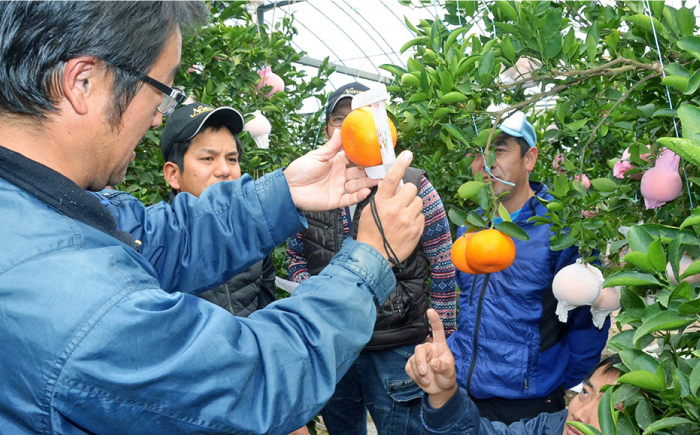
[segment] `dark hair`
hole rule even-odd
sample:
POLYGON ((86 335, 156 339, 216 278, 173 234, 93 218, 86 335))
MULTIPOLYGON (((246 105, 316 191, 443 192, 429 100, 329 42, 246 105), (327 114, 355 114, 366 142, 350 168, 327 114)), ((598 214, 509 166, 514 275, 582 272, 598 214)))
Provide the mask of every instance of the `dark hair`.
POLYGON ((527 152, 530 148, 529 144, 528 144, 524 138, 520 137, 514 137, 521 148, 521 158, 524 157, 527 152))
POLYGON ((622 362, 619 354, 614 354, 605 358, 598 363, 586 376, 582 382, 585 383, 589 381, 596 371, 604 367, 602 374, 604 375, 616 373, 618 374, 621 373, 621 370, 614 366, 617 364, 621 364, 622 362))
POLYGON ((76 1, 36 2, 11 1, 0 3, 0 114, 7 113, 32 117, 39 121, 45 120, 48 113, 56 113, 61 89, 62 69, 66 61, 79 56, 90 55, 103 60, 113 80, 112 94, 114 100, 108 115, 109 122, 114 128, 120 124, 123 113, 143 84, 122 69, 132 69, 147 74, 161 53, 173 31, 181 27, 188 28, 204 24, 208 17, 207 7, 201 2, 137 1, 127 2, 76 1))
MULTIPOLYGON (((184 157, 191 144, 192 139, 182 141, 174 142, 166 160, 177 165, 181 172, 184 170, 184 157)), ((200 134, 206 131, 211 131, 215 132, 228 128, 224 123, 220 121, 220 117, 213 116, 206 121, 203 127, 198 134, 200 134)), ((238 157, 240 160, 243 156, 243 148, 240 139, 234 134, 233 136, 239 156, 238 157)))

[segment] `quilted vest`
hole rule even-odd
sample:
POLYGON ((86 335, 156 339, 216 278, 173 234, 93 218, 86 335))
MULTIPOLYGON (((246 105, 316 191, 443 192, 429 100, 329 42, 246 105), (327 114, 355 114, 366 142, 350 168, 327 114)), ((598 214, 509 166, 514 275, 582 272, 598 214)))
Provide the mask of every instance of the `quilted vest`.
MULTIPOLYGON (((429 332, 426 311, 429 307, 430 287, 427 282, 429 262, 420 244, 416 248, 407 260, 405 270, 395 271, 397 283, 396 288, 381 306, 377 305, 377 315, 374 332, 365 350, 383 350, 406 345, 418 344, 426 338, 429 332)), ((311 275, 317 275, 328 265, 331 259, 341 248, 344 239, 342 231, 342 213, 340 209, 330 211, 305 213, 310 227, 303 231, 304 243, 308 269, 311 275)), ((356 240, 361 211, 369 204, 369 197, 357 205, 351 224, 351 237, 356 240)), ((403 179, 419 187, 423 171, 409 167, 403 179)), ((370 196, 376 193, 375 187, 370 196)))

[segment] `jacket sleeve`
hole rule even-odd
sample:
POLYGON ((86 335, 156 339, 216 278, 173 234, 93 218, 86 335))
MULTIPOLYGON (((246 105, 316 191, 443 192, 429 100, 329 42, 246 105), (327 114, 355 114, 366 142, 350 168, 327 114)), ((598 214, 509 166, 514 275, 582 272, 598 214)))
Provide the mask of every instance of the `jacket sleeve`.
POLYGON ((566 388, 570 388, 579 384, 584 378, 596 365, 600 361, 602 352, 606 345, 608 338, 608 333, 610 325, 610 317, 607 318, 603 326, 600 330, 593 325, 590 306, 582 306, 570 311, 568 320, 569 330, 566 338, 569 351, 569 361, 566 372, 566 388))
MULTIPOLYGON (((395 277, 388 263, 372 247, 349 239, 324 272, 300 285, 291 297, 277 301, 245 318, 236 317, 193 295, 178 293, 168 294, 154 287, 155 280, 147 276, 139 283, 132 268, 121 282, 126 287, 90 318, 65 351, 65 363, 52 382, 53 425, 56 433, 77 433, 76 428, 84 432, 107 434, 163 434, 168 433, 213 434, 217 433, 286 434, 301 427, 317 414, 333 392, 336 385, 371 337, 376 313, 373 295, 382 302, 395 286, 395 277)), ((129 267, 127 258, 114 267, 129 267)))
POLYGON ((246 175, 235 181, 217 183, 207 188, 198 198, 186 193, 177 195, 171 206, 163 202, 147 208, 131 195, 123 192, 98 193, 102 199, 106 199, 110 210, 117 220, 119 229, 131 233, 141 244, 140 254, 151 263, 162 289, 169 291, 196 292, 215 287, 263 258, 290 236, 304 228, 306 220, 293 204, 287 183, 282 171, 278 170, 255 180, 246 175), (240 224, 245 220, 245 232, 240 224))
POLYGON ((424 431, 428 435, 559 435, 563 432, 566 415, 566 410, 554 414, 544 413, 533 419, 523 420, 509 425, 499 422, 493 422, 484 418, 480 418, 478 409, 461 386, 456 394, 444 405, 440 408, 436 409, 431 406, 427 394, 423 396, 421 415, 424 431))
POLYGON ((422 212, 425 218, 425 227, 420 240, 421 245, 431 266, 430 274, 431 278, 431 305, 439 314, 447 336, 451 335, 456 327, 456 298, 455 269, 451 260, 452 241, 446 214, 440 196, 428 179, 422 175, 420 188, 418 195, 423 201, 423 207, 422 212))
MULTIPOLYGON (((569 388, 578 385, 600 360, 602 351, 607 343, 610 320, 606 320, 605 325, 600 330, 593 325, 590 306, 583 306, 570 311, 567 323, 568 331, 565 339, 569 353, 569 360, 567 364, 565 386, 569 388)), ((559 253, 555 268, 555 274, 564 267, 574 263, 578 257, 578 251, 575 246, 564 250, 559 253)))
POLYGON ((265 307, 276 300, 276 287, 275 285, 276 271, 273 257, 270 255, 263 260, 262 268, 261 285, 258 297, 258 305, 257 309, 261 309, 265 307))

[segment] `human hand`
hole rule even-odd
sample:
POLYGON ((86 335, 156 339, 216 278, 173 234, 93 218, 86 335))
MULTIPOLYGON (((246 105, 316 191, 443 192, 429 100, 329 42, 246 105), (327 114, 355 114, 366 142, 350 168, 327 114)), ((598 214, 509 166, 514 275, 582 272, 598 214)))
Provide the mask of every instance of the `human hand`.
MULTIPOLYGON (((379 219, 383 228, 384 236, 400 263, 412 254, 423 232, 425 219, 421 212, 423 207, 422 199, 417 196, 417 187, 413 184, 407 183, 397 191, 400 182, 412 160, 412 152, 404 151, 398 157, 392 165, 385 177, 380 183, 374 198, 379 219)), ((369 244, 379 251, 385 258, 389 258, 384 246, 384 241, 381 233, 374 220, 369 204, 363 210, 359 222, 357 240, 369 244)))
POLYGON ((339 131, 335 131, 331 139, 323 146, 306 154, 292 162, 284 171, 294 204, 297 208, 307 211, 322 211, 335 209, 358 203, 367 197, 370 192, 370 188, 378 184, 378 180, 373 180, 367 177, 363 168, 357 167, 347 168, 349 161, 341 149, 341 143, 339 131))
POLYGON ((419 387, 429 394, 429 400, 433 408, 440 408, 457 392, 456 375, 456 370, 454 358, 447 344, 442 323, 437 312, 433 309, 429 309, 427 313, 433 333, 433 341, 416 346, 414 355, 409 358, 405 368, 406 373, 414 380, 419 387))
POLYGON ((310 435, 308 430, 306 426, 304 426, 290 433, 289 435, 310 435))

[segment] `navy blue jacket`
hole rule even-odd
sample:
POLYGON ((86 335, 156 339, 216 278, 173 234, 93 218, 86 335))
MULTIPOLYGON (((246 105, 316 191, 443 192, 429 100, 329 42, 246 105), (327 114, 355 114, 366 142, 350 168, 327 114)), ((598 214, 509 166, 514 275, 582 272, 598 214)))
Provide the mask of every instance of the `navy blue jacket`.
MULTIPOLYGON (((567 323, 561 323, 555 314, 557 302, 553 295, 551 285, 554 275, 562 268, 575 262, 579 252, 575 246, 559 251, 550 250, 551 225, 536 225, 526 220, 535 215, 542 216, 547 209, 533 196, 523 207, 514 222, 527 232, 530 241, 514 240, 516 248, 516 259, 508 269, 488 275, 476 275, 457 272, 456 281, 461 290, 457 331, 447 340, 455 358, 459 385, 475 398, 482 399, 497 397, 512 399, 542 398, 564 383, 567 388, 577 385, 598 362, 608 337, 609 318, 600 331, 593 325, 589 307, 580 307, 570 312, 567 323)), ((552 199, 544 184, 530 182, 535 195, 548 200, 552 199)), ((464 234, 465 228, 459 228, 457 235, 464 234)))

